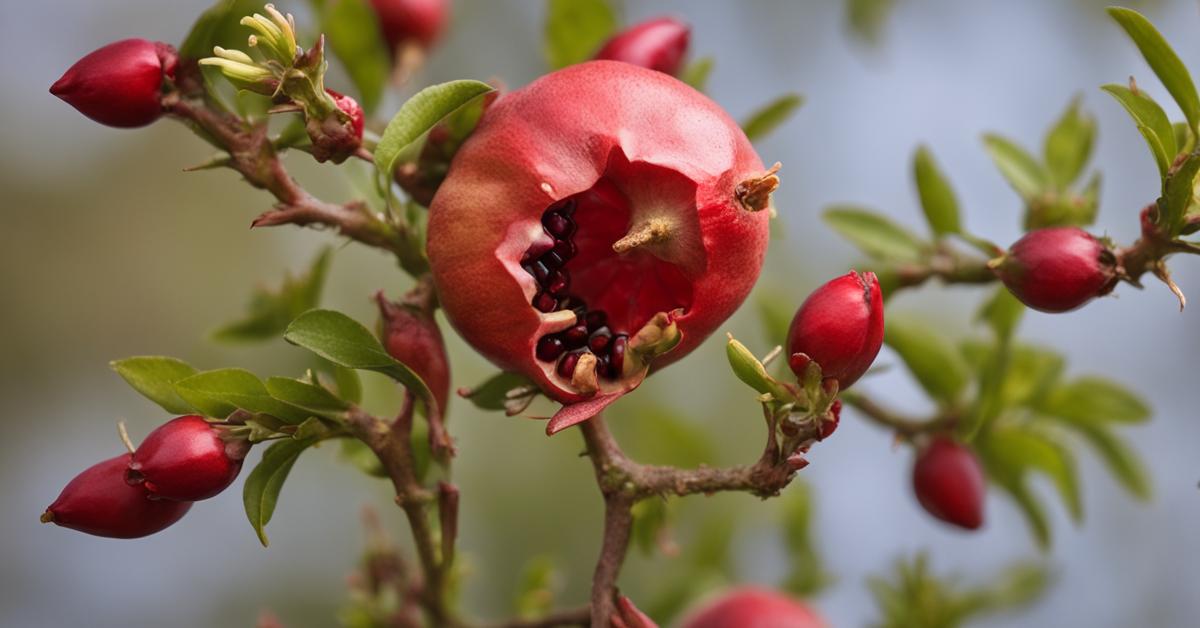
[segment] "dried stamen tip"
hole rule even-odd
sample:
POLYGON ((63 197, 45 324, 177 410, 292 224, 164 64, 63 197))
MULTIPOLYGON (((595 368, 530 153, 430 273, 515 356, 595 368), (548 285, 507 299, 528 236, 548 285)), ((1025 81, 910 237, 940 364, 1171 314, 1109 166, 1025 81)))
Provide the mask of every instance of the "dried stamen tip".
POLYGON ((769 207, 770 194, 778 188, 780 180, 776 173, 781 169, 781 163, 777 162, 761 176, 751 178, 739 183, 735 189, 735 199, 748 211, 757 212, 769 207))
POLYGON ((584 353, 580 355, 572 375, 571 384, 581 393, 587 395, 593 394, 599 390, 598 379, 596 369, 597 363, 597 359, 595 355, 591 353, 584 353))
POLYGON ((672 234, 671 225, 667 220, 660 218, 653 218, 640 224, 614 243, 611 249, 620 254, 645 245, 661 243, 670 240, 672 234))
POLYGON ((40 523, 53 523, 55 518, 53 512, 47 509, 40 517, 40 523))

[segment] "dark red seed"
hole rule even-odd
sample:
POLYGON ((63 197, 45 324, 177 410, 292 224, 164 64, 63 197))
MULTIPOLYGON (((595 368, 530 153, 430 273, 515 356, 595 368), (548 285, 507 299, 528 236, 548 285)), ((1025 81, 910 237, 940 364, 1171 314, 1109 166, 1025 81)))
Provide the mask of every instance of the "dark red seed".
POLYGON ((533 300, 533 306, 540 311, 545 313, 554 312, 557 306, 557 300, 548 293, 542 292, 536 295, 533 300))
POLYGON ((531 265, 532 273, 537 281, 542 284, 544 284, 549 275, 550 271, 545 264, 538 260, 531 265))
POLYGON ((604 311, 597 310, 588 312, 585 318, 586 324, 589 331, 594 331, 607 324, 607 317, 604 311))
POLYGON ((615 379, 620 378, 623 370, 624 357, 627 347, 628 341, 628 337, 622 334, 614 337, 612 341, 608 357, 609 361, 611 376, 615 379))
POLYGON ((557 238, 568 238, 574 231, 575 225, 569 218, 558 212, 548 212, 543 217, 543 225, 549 233, 557 238))
POLYGON ((574 213, 577 207, 576 200, 573 198, 569 198, 556 208, 556 211, 562 213, 563 215, 570 216, 574 213))
POLYGON ((534 275, 534 271, 533 266, 529 264, 527 260, 523 260, 522 264, 522 268, 530 275, 534 275))
POLYGON ((555 254, 563 260, 569 260, 577 253, 577 249, 573 241, 568 239, 564 239, 556 241, 552 250, 555 254))
POLYGON ((584 346, 588 340, 588 333, 585 325, 577 325, 568 329, 561 334, 564 342, 569 349, 576 349, 584 346))
POLYGON ((606 355, 597 357, 597 366, 596 368, 598 375, 608 378, 612 378, 611 371, 611 365, 610 358, 606 355))
POLYGON ((575 313, 578 321, 582 321, 587 313, 586 304, 581 300, 576 297, 568 295, 560 300, 559 310, 570 310, 575 313))
POLYGON ((591 334, 588 341, 589 348, 596 354, 604 354, 608 348, 612 337, 610 330, 606 327, 601 327, 591 334))
POLYGON ((562 357, 557 366, 557 372, 561 377, 570 378, 573 374, 581 353, 576 352, 574 353, 569 353, 562 357))
POLYGON ((542 337, 539 341, 536 348, 536 354, 539 359, 548 362, 556 360, 565 350, 565 346, 561 340, 554 336, 547 335, 542 337))
POLYGON ((565 263, 565 259, 560 256, 556 253, 554 251, 547 253, 540 258, 541 263, 547 267, 552 269, 561 268, 565 263))
POLYGON ((560 270, 556 270, 550 274, 545 284, 548 292, 555 295, 560 295, 565 292, 569 285, 569 275, 566 271, 560 270))

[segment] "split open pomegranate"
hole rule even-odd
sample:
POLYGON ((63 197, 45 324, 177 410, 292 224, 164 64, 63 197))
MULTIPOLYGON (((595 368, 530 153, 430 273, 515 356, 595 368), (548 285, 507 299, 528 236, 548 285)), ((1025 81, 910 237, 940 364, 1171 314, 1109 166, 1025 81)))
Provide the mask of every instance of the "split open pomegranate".
POLYGON ((651 368, 659 368, 686 355, 728 318, 749 293, 760 271, 768 239, 768 197, 778 183, 773 170, 766 170, 738 125, 711 100, 670 76, 620 62, 592 61, 555 72, 498 99, 457 154, 430 208, 428 252, 439 297, 451 323, 474 348, 504 369, 519 372, 533 379, 549 396, 567 405, 586 401, 586 409, 550 424, 553 431, 583 419, 639 384, 651 368))

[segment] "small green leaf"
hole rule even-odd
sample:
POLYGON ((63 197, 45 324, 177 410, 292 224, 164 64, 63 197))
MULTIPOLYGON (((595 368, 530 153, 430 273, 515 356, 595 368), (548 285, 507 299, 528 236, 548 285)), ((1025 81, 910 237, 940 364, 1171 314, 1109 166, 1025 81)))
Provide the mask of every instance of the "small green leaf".
POLYGON ((771 393, 772 387, 769 382, 771 378, 760 361, 740 342, 731 336, 728 340, 726 350, 728 361, 733 372, 741 381, 760 393, 771 393))
POLYGON ((1106 426, 1096 424, 1074 423, 1070 426, 1083 437, 1101 457, 1114 477, 1135 497, 1142 500, 1149 500, 1152 495, 1152 487, 1149 475, 1142 462, 1134 451, 1123 440, 1111 433, 1106 426))
POLYGON ((903 262, 915 262, 922 258, 928 246, 910 232, 879 213, 853 206, 833 206, 824 213, 824 220, 836 231, 870 256, 884 261, 903 262))
POLYGON ((698 91, 704 92, 707 86, 709 78, 715 62, 712 57, 703 57, 692 62, 685 68, 681 74, 680 79, 698 91))
POLYGON ((259 0, 219 0, 201 15, 194 24, 178 50, 180 58, 197 60, 212 55, 214 46, 239 49, 244 47, 248 31, 239 24, 241 18, 262 10, 263 3, 259 0))
POLYGON ((1028 472, 1036 470, 1046 475, 1054 484, 1073 519, 1078 522, 1082 519, 1082 506, 1074 458, 1066 448, 1046 434, 1029 426, 1008 425, 989 430, 987 434, 978 441, 979 449, 989 469, 997 471, 997 480, 1022 502, 1018 494, 1024 490, 1014 486, 1024 486, 1028 472))
POLYGON ((227 368, 201 372, 179 381, 175 385, 175 390, 182 398, 208 416, 222 419, 236 410, 241 409, 254 414, 266 414, 291 424, 297 424, 312 416, 310 412, 291 406, 272 397, 266 387, 257 376, 247 370, 235 368, 227 368))
POLYGON ((1200 96, 1186 67, 1167 42, 1152 24, 1142 15, 1131 9, 1116 7, 1109 7, 1108 12, 1126 32, 1136 45, 1149 65, 1175 100, 1193 130, 1200 128, 1200 96))
POLYGON ((1046 135, 1043 147, 1043 156, 1051 182, 1060 190, 1065 189, 1080 177, 1091 154, 1095 137, 1096 124, 1094 118, 1082 110, 1080 97, 1076 95, 1058 120, 1046 135))
POLYGON ((365 473, 374 477, 387 478, 388 475, 377 455, 362 441, 352 438, 345 438, 340 440, 342 445, 339 454, 341 458, 355 466, 365 473))
POLYGON ((549 0, 544 35, 544 50, 547 61, 553 70, 589 60, 617 29, 617 16, 607 0, 549 0))
POLYGON ((376 166, 382 180, 389 181, 399 160, 431 129, 440 121, 461 107, 495 89, 489 85, 476 80, 457 80, 427 87, 406 101, 388 124, 374 152, 376 166))
POLYGON ((923 211, 935 236, 961 232, 958 204, 951 186, 939 168, 928 148, 921 145, 914 154, 913 163, 914 175, 923 211))
POLYGON ((1095 424, 1104 422, 1141 423, 1150 417, 1150 409, 1141 398, 1116 382, 1100 377, 1090 376, 1079 378, 1053 389, 1037 408, 1043 413, 1083 424, 1095 424))
POLYGON ((985 134, 984 139, 985 147, 1004 177, 1017 192, 1027 201, 1043 193, 1047 185, 1047 176, 1039 162, 1022 148, 1004 137, 994 134, 985 134))
POLYGON ((1200 152, 1194 152, 1189 155, 1179 166, 1168 173, 1163 185, 1163 195, 1158 199, 1159 223, 1164 226, 1169 236, 1174 237, 1179 235, 1182 230, 1187 209, 1192 201, 1196 176, 1200 168, 1200 152))
POLYGON ((301 408, 317 416, 333 420, 340 420, 343 416, 344 412, 350 408, 350 404, 336 396, 324 387, 300 380, 282 377, 271 377, 266 380, 265 385, 267 390, 275 399, 296 407, 301 408))
POLYGON ((174 384, 198 372, 195 368, 180 360, 174 358, 161 356, 139 356, 111 362, 110 366, 135 390, 171 414, 187 414, 195 412, 195 408, 176 393, 174 384))
POLYGON ((994 434, 989 434, 987 438, 979 438, 977 449, 991 479, 1011 496, 1021 509, 1040 548, 1044 551, 1050 549, 1051 533, 1048 518, 1043 506, 1030 490, 1025 466, 1019 456, 1023 453, 1019 450, 1005 450, 1009 440, 1002 435, 998 438, 993 438, 994 434))
POLYGON ((534 387, 533 382, 524 376, 516 373, 500 372, 489 378, 479 385, 470 389, 468 393, 463 396, 469 400, 478 408, 489 411, 499 411, 507 409, 508 393, 513 390, 534 387))
POLYGON ((436 401, 426 385, 412 369, 391 357, 372 333, 365 327, 344 314, 329 310, 312 310, 297 318, 288 328, 284 335, 285 341, 306 349, 340 366, 383 373, 403 384, 430 407, 436 407, 436 401))
POLYGON ((1025 307, 1005 286, 1000 286, 993 293, 992 297, 985 302, 978 313, 977 318, 987 323, 1002 343, 1010 340, 1025 311, 1025 307))
POLYGON ((1143 135, 1159 169, 1160 175, 1165 177, 1173 159, 1178 150, 1173 126, 1166 114, 1156 102, 1143 92, 1132 90, 1125 86, 1117 84, 1107 84, 1101 88, 1115 98, 1125 109, 1133 119, 1139 131, 1143 135))
POLYGON ((891 319, 887 323, 884 340, 901 358, 923 389, 934 398, 947 403, 957 400, 969 381, 968 368, 955 346, 948 341, 945 335, 938 330, 915 321, 891 319))
POLYGON ((285 440, 274 443, 264 452, 262 459, 244 482, 243 499, 246 515, 264 547, 268 546, 268 539, 264 529, 271 519, 276 506, 281 489, 292 467, 302 452, 315 443, 316 439, 306 440, 285 440))
POLYGON ((332 248, 324 247, 318 254, 305 274, 293 278, 289 273, 278 290, 271 290, 261 287, 253 293, 248 309, 248 315, 241 320, 229 324, 214 332, 214 339, 227 342, 251 342, 276 339, 298 315, 318 306, 332 255, 332 248))
POLYGON ((751 114, 740 126, 751 141, 755 141, 764 137, 773 131, 787 120, 803 103, 803 98, 800 94, 791 93, 779 97, 751 114))
POLYGON ((332 369, 333 377, 339 397, 352 404, 361 404, 363 396, 362 383, 358 371, 337 365, 332 365, 332 369))
POLYGON ((376 13, 366 0, 331 0, 325 4, 321 13, 321 28, 332 51, 338 58, 358 90, 361 104, 368 115, 374 110, 382 95, 390 72, 391 62, 389 50, 383 38, 376 13))

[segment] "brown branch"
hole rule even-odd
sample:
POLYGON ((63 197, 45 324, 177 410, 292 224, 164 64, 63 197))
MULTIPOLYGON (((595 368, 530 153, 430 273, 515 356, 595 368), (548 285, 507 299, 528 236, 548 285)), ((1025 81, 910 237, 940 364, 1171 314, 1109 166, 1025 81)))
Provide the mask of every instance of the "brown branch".
POLYGON ((557 628, 571 626, 587 627, 592 625, 590 621, 591 615, 590 606, 554 612, 535 619, 515 619, 495 624, 490 624, 486 628, 557 628))
POLYGON ((923 420, 904 417, 884 407, 861 393, 851 392, 845 392, 839 397, 843 402, 859 411, 866 418, 894 432, 901 437, 908 439, 923 434, 951 429, 959 419, 958 415, 950 411, 931 418, 923 420))
POLYGON ((897 282, 895 290, 917 287, 935 278, 946 284, 986 284, 997 280, 996 275, 986 265, 987 260, 970 257, 948 250, 939 250, 927 262, 902 264, 892 269, 897 282))

